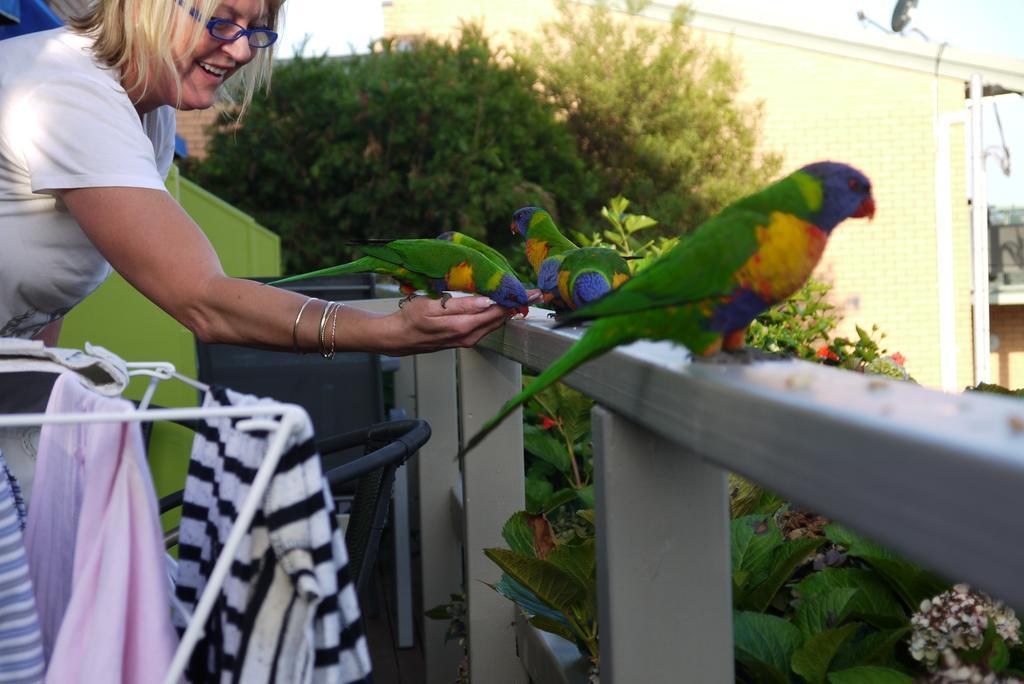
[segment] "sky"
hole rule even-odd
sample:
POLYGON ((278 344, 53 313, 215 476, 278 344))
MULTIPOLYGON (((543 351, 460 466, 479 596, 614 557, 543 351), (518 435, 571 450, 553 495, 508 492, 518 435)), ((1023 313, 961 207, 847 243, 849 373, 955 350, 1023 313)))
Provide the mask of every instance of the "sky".
MULTIPOLYGON (((949 44, 960 48, 1024 60, 1024 0, 919 0, 904 34, 906 40, 923 41, 922 32, 930 42, 949 44)), ((289 0, 285 5, 285 24, 278 57, 289 57, 308 36, 304 54, 346 54, 365 51, 370 42, 383 33, 382 0, 289 0)), ((881 34, 883 29, 870 22, 888 28, 896 0, 769 0, 780 21, 807 26, 809 22, 820 31, 863 31, 867 34, 881 34), (862 11, 870 21, 858 20, 858 11, 862 11)), ((1024 98, 1009 98, 998 103, 998 110, 1011 160, 1011 176, 1004 177, 995 159, 988 162, 989 204, 1024 206, 1024 98)), ((1001 139, 990 106, 984 124, 985 147, 1001 146, 1001 139)), ((733 7, 746 5, 763 8, 766 0, 721 0, 733 7)), ((715 0, 702 0, 712 6, 715 0)))

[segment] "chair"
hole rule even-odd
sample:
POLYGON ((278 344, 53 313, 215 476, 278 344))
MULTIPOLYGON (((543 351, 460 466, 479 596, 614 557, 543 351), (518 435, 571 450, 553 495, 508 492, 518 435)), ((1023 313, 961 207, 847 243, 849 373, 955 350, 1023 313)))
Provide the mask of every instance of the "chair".
MULTIPOLYGON (((363 455, 329 470, 324 474, 333 495, 337 498, 354 486, 354 491, 349 508, 349 522, 345 532, 345 539, 349 554, 351 577, 359 592, 363 591, 372 575, 382 534, 387 522, 389 507, 396 470, 428 441, 431 433, 429 425, 424 420, 408 419, 376 424, 317 441, 317 447, 322 457, 363 446, 363 455)), ((161 515, 183 504, 183 491, 177 491, 160 499, 159 508, 161 515)), ((177 543, 177 529, 169 532, 165 537, 168 549, 177 543)), ((181 425, 194 429, 195 422, 182 420, 181 425)))

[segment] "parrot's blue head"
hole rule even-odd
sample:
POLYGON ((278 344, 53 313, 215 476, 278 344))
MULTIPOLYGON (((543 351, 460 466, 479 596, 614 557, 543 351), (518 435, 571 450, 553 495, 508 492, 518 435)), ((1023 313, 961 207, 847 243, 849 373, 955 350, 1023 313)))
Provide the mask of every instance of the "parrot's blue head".
POLYGON ((514 275, 507 273, 502 276, 497 288, 490 294, 490 298, 499 305, 508 308, 515 309, 518 313, 527 314, 529 306, 528 296, 524 286, 514 275))
POLYGON ((871 190, 871 183, 862 172, 846 164, 836 162, 826 161, 813 163, 803 167, 800 171, 815 178, 821 183, 823 194, 821 207, 812 217, 813 223, 826 234, 830 234, 833 229, 846 218, 873 217, 875 212, 875 205, 871 190))
POLYGON ((437 236, 437 239, 453 242, 454 241, 455 231, 446 231, 437 236))
POLYGON ((514 212, 511 228, 513 235, 517 234, 523 237, 528 237, 529 229, 535 214, 540 214, 548 217, 548 213, 542 208, 530 206, 521 208, 514 212))

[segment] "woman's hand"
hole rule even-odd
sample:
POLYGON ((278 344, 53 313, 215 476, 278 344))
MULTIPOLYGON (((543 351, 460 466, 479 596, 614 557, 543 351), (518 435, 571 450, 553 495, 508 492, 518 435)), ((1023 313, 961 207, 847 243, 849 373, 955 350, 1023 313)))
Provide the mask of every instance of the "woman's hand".
POLYGON ((379 351, 392 355, 403 355, 434 351, 439 349, 455 347, 472 347, 486 335, 501 327, 515 312, 498 305, 488 298, 480 296, 450 298, 442 307, 442 301, 420 296, 406 302, 398 312, 378 320, 385 332, 378 340, 379 351))

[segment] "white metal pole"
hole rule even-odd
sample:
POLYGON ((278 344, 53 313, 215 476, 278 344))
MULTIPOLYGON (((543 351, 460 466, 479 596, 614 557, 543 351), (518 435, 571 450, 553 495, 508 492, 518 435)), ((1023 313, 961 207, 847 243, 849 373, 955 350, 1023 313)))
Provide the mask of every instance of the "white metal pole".
POLYGON ((988 226, 988 216, 984 146, 982 126, 983 109, 982 104, 983 92, 981 74, 972 74, 970 85, 971 115, 971 206, 973 301, 973 310, 975 383, 988 382, 990 375, 989 271, 988 226))
POLYGON ((941 114, 936 121, 936 160, 935 183, 937 283, 939 318, 940 381, 942 390, 946 392, 958 391, 956 339, 954 249, 953 234, 950 134, 954 126, 965 124, 965 115, 961 112, 941 114))

